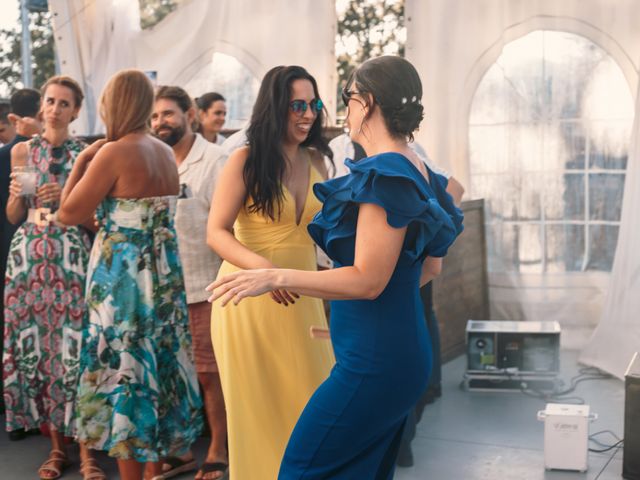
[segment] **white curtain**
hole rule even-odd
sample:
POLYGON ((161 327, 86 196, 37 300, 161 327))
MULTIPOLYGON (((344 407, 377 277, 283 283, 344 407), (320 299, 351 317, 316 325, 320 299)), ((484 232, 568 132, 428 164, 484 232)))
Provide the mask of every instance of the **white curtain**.
POLYGON ((91 134, 96 132, 95 102, 103 86, 111 75, 121 68, 138 68, 145 71, 156 71, 160 84, 174 84, 184 86, 202 67, 210 62, 215 51, 233 56, 243 64, 259 79, 272 67, 281 64, 296 64, 304 66, 317 80, 321 95, 330 113, 335 111, 335 89, 336 77, 334 51, 336 20, 334 3, 329 1, 300 0, 293 2, 286 0, 185 0, 153 29, 140 31, 138 2, 127 0, 50 0, 50 9, 53 13, 53 25, 62 71, 83 82, 88 98, 88 102, 84 114, 74 125, 76 134, 91 134))
MULTIPOLYGON (((474 0, 406 0, 407 36, 406 56, 417 68, 423 80, 425 113, 424 126, 416 137, 436 162, 446 168, 467 187, 468 197, 486 196, 487 190, 496 197, 488 217, 499 225, 499 229, 488 228, 489 277, 492 318, 522 320, 558 320, 563 328, 563 346, 583 348, 600 321, 596 338, 603 338, 610 324, 608 305, 603 318, 603 303, 610 281, 609 264, 588 248, 579 259, 571 258, 573 248, 580 249, 579 243, 599 240, 615 249, 615 239, 606 242, 602 239, 616 230, 617 221, 621 221, 620 246, 615 262, 612 290, 618 289, 615 299, 633 296, 630 280, 617 280, 619 264, 630 270, 639 261, 625 256, 624 247, 628 241, 630 256, 630 213, 618 213, 622 201, 618 198, 617 212, 597 211, 617 202, 610 198, 623 188, 602 189, 604 200, 594 206, 598 191, 581 206, 585 218, 564 222, 560 217, 543 228, 544 215, 557 214, 556 203, 565 202, 571 193, 566 179, 575 173, 565 162, 562 173, 555 177, 543 168, 519 173, 516 181, 487 185, 476 172, 478 151, 472 151, 474 100, 487 75, 500 74, 503 82, 509 82, 509 74, 497 60, 511 54, 510 47, 531 33, 558 32, 571 42, 578 38, 593 46, 593 52, 605 52, 608 60, 599 63, 618 71, 619 83, 598 99, 605 103, 622 90, 626 90, 628 104, 618 131, 619 142, 628 148, 634 97, 637 89, 640 54, 640 33, 635 20, 640 16, 640 2, 632 0, 474 0), (556 247, 544 243, 561 237, 566 258, 547 258, 556 247), (517 219, 536 218, 530 225, 508 225, 511 216, 517 219), (560 198, 549 196, 553 182, 560 183, 560 198), (584 239, 585 232, 605 232, 601 238, 584 239), (529 245, 521 239, 538 236, 542 239, 529 245), (512 258, 504 252, 516 243, 512 258), (542 232, 527 236, 527 227, 542 232), (556 236, 549 233, 553 229, 562 231, 556 236)), ((599 168, 608 175, 606 181, 624 181, 624 167, 608 165, 617 159, 596 160, 583 168, 583 177, 598 181, 599 168)), ((627 165, 624 207, 628 211, 631 200, 638 209, 638 197, 633 193, 638 156, 630 151, 627 165)), ((542 165, 553 160, 554 151, 541 140, 546 137, 543 121, 527 147, 529 151, 539 149, 536 155, 542 165)), ((502 157, 488 161, 522 162, 514 157, 514 137, 508 132, 503 139, 496 138, 495 143, 503 147, 502 157)), ((518 103, 518 98, 488 98, 486 103, 495 102, 495 110, 518 103)), ((570 62, 574 51, 553 52, 555 64, 570 62)), ((557 87, 550 79, 538 92, 546 96, 557 87)), ((583 356, 584 360, 602 357, 604 353, 596 355, 590 346, 583 356)), ((519 107, 513 115, 519 119, 531 113, 519 107)), ((617 343, 602 342, 602 349, 617 350, 617 343)), ((614 339, 621 335, 617 326, 629 329, 629 324, 616 323, 614 339)), ((517 93, 527 88, 517 84, 509 87, 517 93)), ((587 184, 583 189, 588 192, 597 186, 587 184)), ((637 334, 627 337, 637 345, 637 334)), ((566 91, 571 94, 573 84, 568 82, 566 91)), ((578 78, 581 72, 577 69, 570 77, 578 78)), ((622 358, 629 354, 625 349, 620 349, 622 358)), ((544 110, 536 112, 543 116, 549 113, 544 110)))
POLYGON ((139 32, 139 11, 137 2, 117 0, 49 0, 49 7, 52 14, 52 22, 56 47, 61 73, 70 76, 80 82, 85 94, 85 102, 78 118, 71 126, 72 135, 95 134, 101 127, 96 105, 102 89, 111 75, 121 69, 135 67, 135 55, 132 47, 139 32))
POLYGON ((622 212, 622 221, 611 278, 599 324, 585 349, 581 352, 580 361, 586 364, 595 366, 615 375, 620 378, 624 377, 625 371, 635 352, 640 351, 640 251, 638 247, 640 236, 640 224, 637 214, 640 203, 640 171, 639 167, 640 157, 640 93, 636 101, 636 112, 622 212))

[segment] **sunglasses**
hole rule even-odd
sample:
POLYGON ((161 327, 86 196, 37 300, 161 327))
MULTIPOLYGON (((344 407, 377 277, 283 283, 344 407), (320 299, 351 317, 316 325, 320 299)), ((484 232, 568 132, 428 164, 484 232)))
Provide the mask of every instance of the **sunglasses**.
POLYGON ((51 151, 53 159, 49 165, 49 173, 53 175, 59 175, 63 172, 63 168, 61 164, 61 161, 65 155, 65 147, 53 147, 51 151))
POLYGON ((323 108, 323 104, 322 100, 318 99, 314 99, 307 103, 305 100, 298 99, 290 102, 289 106, 291 111, 301 116, 306 112, 309 107, 311 108, 311 112, 317 115, 323 108))
POLYGON ((346 88, 343 88, 341 95, 342 100, 345 107, 348 107, 351 100, 353 100, 363 105, 364 106, 366 106, 364 102, 363 101, 356 98, 353 98, 354 95, 359 95, 360 93, 361 92, 347 90, 346 88))

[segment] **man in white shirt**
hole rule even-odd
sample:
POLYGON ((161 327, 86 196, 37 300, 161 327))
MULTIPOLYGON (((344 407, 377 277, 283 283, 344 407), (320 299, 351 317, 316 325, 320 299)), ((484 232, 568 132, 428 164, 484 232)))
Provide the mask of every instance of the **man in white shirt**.
MULTIPOLYGON (((191 127, 196 114, 191 98, 181 87, 163 86, 157 90, 151 125, 154 134, 173 148, 180 178, 180 191, 175 220, 180 255, 184 277, 196 370, 202 389, 206 413, 211 435, 211 441, 206 458, 196 478, 215 479, 225 476, 228 466, 228 454, 226 450, 226 416, 223 396, 210 333, 211 306, 207 301, 208 295, 205 288, 215 276, 222 260, 206 244, 206 229, 213 191, 218 176, 228 156, 221 147, 206 140, 199 134, 193 132, 191 127)), ((169 478, 183 472, 196 469, 193 453, 184 456, 165 459, 164 478, 169 478)))

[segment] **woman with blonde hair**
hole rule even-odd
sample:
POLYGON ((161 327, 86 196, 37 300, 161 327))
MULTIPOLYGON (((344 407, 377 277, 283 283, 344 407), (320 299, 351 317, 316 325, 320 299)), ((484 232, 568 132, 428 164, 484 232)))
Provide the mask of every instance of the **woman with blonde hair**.
POLYGON ((101 97, 101 114, 107 130, 106 140, 98 141, 82 152, 78 158, 62 196, 58 220, 68 224, 89 219, 96 208, 100 226, 90 258, 87 276, 86 299, 89 312, 89 324, 84 337, 78 393, 78 439, 90 448, 104 450, 117 459, 121 478, 125 480, 149 479, 161 475, 161 457, 185 454, 201 430, 200 401, 196 374, 192 362, 186 300, 173 220, 179 186, 178 173, 171 149, 147 133, 147 123, 153 108, 154 96, 152 84, 141 71, 125 70, 112 76, 101 97))
MULTIPOLYGON (((77 82, 65 75, 49 78, 42 88, 42 108, 44 133, 14 146, 11 153, 12 170, 6 219, 15 224, 23 222, 12 239, 7 265, 5 296, 4 400, 6 405, 6 427, 8 431, 48 427, 51 435, 52 447, 48 460, 43 463, 38 472, 40 479, 47 480, 58 478, 70 463, 62 437, 74 434, 74 403, 76 399, 80 349, 86 309, 83 296, 90 243, 87 233, 78 226, 84 219, 64 225, 52 218, 59 204, 62 187, 68 180, 73 165, 85 144, 69 136, 69 124, 77 118, 83 99, 83 93, 77 82)), ((81 473, 97 480, 105 477, 87 450, 81 446, 81 473)))

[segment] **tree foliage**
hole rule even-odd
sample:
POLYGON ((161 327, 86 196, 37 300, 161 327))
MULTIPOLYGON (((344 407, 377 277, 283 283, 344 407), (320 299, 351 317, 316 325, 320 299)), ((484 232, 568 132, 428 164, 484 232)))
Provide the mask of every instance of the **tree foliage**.
POLYGON ((139 0, 140 14, 140 24, 143 29, 152 28, 169 14, 177 8, 179 0, 139 0))
POLYGON ((338 79, 338 95, 356 66, 368 59, 386 54, 404 55, 404 47, 406 35, 406 29, 404 25, 404 0, 349 0, 343 12, 339 12, 336 45, 338 79))
MULTIPOLYGON (((33 86, 38 89, 47 79, 55 74, 55 64, 54 43, 49 12, 29 13, 32 55, 31 62, 33 77, 33 86)), ((21 48, 21 31, 19 26, 13 29, 0 29, 0 96, 9 96, 12 91, 23 87, 22 79, 21 48)))
MULTIPOLYGON (((384 54, 393 54, 404 55, 404 45, 406 33, 404 25, 404 0, 347 0, 342 4, 346 7, 339 14, 336 43, 337 67, 339 80, 338 90, 340 90, 355 67, 367 59, 384 54)), ((38 87, 55 72, 54 44, 49 12, 30 13, 32 48, 32 62, 34 86, 38 87)), ((0 30, 0 97, 9 95, 14 89, 23 87, 21 77, 21 37, 19 27, 12 29, 0 30)), ((142 28, 151 28, 176 9, 181 0, 139 0, 141 24, 142 28)))

